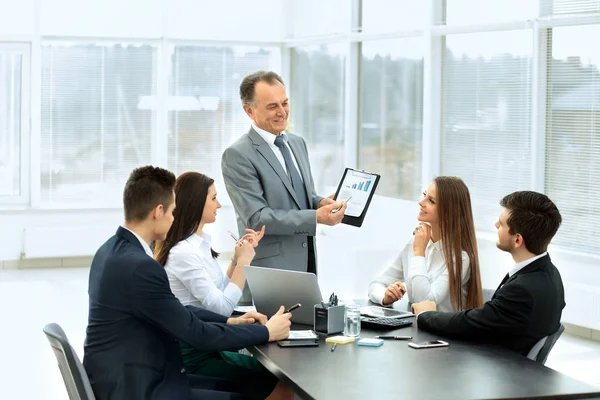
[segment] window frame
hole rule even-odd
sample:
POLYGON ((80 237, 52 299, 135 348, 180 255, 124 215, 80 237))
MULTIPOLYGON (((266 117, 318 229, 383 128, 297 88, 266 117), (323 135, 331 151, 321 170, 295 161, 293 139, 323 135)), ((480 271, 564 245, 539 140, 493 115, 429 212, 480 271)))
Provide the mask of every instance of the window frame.
POLYGON ((166 144, 167 134, 161 135, 162 122, 161 115, 165 111, 161 102, 163 98, 160 92, 161 84, 166 86, 168 77, 161 77, 161 53, 163 42, 159 40, 148 39, 122 38, 113 39, 103 38, 42 37, 36 49, 36 62, 34 66, 38 79, 36 88, 37 104, 32 105, 36 108, 37 122, 32 143, 32 154, 38 155, 32 161, 31 171, 32 191, 31 202, 29 208, 45 210, 114 210, 123 208, 118 200, 113 204, 60 201, 53 201, 49 202, 42 200, 42 187, 41 180, 42 176, 41 165, 42 123, 42 74, 43 62, 42 55, 44 46, 109 46, 113 45, 132 46, 148 46, 155 48, 153 61, 156 66, 152 78, 156 87, 159 104, 152 122, 156 127, 155 132, 151 137, 151 157, 150 164, 163 166, 161 156, 166 157, 166 151, 159 143, 159 139, 164 135, 166 144))
POLYGON ((31 187, 30 183, 31 167, 30 163, 31 157, 31 120, 30 116, 31 100, 31 45, 28 43, 12 43, 0 41, 0 53, 17 54, 21 56, 21 72, 20 117, 19 148, 19 155, 20 159, 19 166, 20 173, 19 186, 19 190, 20 194, 15 196, 6 196, 0 197, 0 207, 5 208, 22 207, 28 205, 30 198, 31 187))

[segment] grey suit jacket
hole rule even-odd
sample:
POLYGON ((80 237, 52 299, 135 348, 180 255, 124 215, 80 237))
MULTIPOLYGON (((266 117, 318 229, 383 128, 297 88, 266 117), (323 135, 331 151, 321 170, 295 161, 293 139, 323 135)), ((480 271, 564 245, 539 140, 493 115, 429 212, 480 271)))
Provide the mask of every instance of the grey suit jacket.
POLYGON ((288 143, 297 161, 307 192, 310 210, 301 210, 289 177, 274 153, 269 146, 253 128, 225 150, 222 159, 222 170, 227 191, 233 203, 237 217, 238 229, 241 236, 246 228, 257 230, 266 225, 265 236, 257 247, 253 265, 307 272, 308 254, 308 240, 313 240, 316 233, 316 209, 323 197, 316 195, 305 141, 301 137, 288 133, 288 143))

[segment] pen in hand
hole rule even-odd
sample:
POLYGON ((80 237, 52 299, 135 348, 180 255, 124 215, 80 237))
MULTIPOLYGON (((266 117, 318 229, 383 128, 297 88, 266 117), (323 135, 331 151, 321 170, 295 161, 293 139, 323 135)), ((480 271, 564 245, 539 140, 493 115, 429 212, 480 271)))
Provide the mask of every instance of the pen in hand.
POLYGON ((300 307, 301 307, 301 303, 298 303, 294 305, 289 308, 286 312, 287 313, 289 313, 300 307))
POLYGON ((344 204, 348 204, 347 203, 352 197, 351 195, 350 197, 342 202, 342 206, 336 208, 331 211, 334 214, 338 212, 343 206, 344 204))
POLYGON ((230 231, 227 231, 232 238, 237 242, 240 240, 230 231))
POLYGON ((414 338, 411 336, 393 336, 379 335, 374 338, 383 339, 402 340, 410 340, 414 338))
POLYGON ((336 348, 337 344, 338 343, 334 343, 331 348, 331 352, 334 352, 336 348))

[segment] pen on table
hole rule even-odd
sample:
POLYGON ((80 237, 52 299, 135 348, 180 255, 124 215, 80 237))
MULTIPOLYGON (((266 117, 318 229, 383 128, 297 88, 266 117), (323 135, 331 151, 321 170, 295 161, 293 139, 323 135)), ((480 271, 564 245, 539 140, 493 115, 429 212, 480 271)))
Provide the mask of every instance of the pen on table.
POLYGON ((403 340, 410 340, 414 338, 411 336, 394 336, 378 335, 380 336, 375 336, 375 338, 382 339, 403 340))
POLYGON ((338 343, 334 343, 331 348, 331 352, 334 352, 336 348, 337 344, 338 343))
POLYGON ((301 307, 301 303, 298 303, 294 305, 289 308, 286 312, 287 313, 289 313, 300 307, 301 307))
POLYGON ((230 231, 227 231, 233 239, 237 242, 240 240, 230 231))

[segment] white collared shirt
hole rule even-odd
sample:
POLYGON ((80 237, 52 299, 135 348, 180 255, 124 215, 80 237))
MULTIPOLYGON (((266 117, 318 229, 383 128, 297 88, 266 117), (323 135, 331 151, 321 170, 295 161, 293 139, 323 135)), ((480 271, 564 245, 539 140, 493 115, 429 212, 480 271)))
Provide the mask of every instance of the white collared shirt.
POLYGON ((189 305, 200 307, 227 317, 231 316, 232 312, 242 295, 242 290, 235 284, 231 282, 211 253, 211 236, 203 231, 201 235, 193 234, 188 238, 179 242, 170 250, 165 267, 171 289, 173 293, 184 306, 189 305))
MULTIPOLYGON (((287 169, 283 155, 280 148, 275 145, 276 135, 257 127, 255 124, 252 124, 252 128, 264 139, 271 149, 277 158, 281 165, 283 169, 287 174, 287 169)), ((283 136, 285 145, 289 150, 294 164, 302 181, 304 180, 301 173, 295 156, 289 145, 288 140, 287 133, 284 131, 279 134, 283 136)))
POLYGON ((541 254, 521 262, 516 264, 510 269, 508 273, 509 277, 511 277, 516 273, 534 261, 538 259, 543 257, 549 253, 545 252, 541 254))
MULTIPOLYGON (((406 287, 410 302, 415 303, 427 300, 435 302, 439 311, 454 311, 452 305, 449 293, 449 278, 444 255, 441 245, 441 240, 435 243, 430 240, 425 251, 425 256, 414 256, 413 247, 414 237, 408 243, 393 263, 372 281, 369 286, 369 298, 374 302, 381 304, 387 288, 390 284, 399 281, 403 281, 406 287)), ((468 255, 463 250, 462 255, 462 287, 463 303, 465 305, 468 286, 470 264, 468 255)))
POLYGON ((138 234, 124 226, 121 226, 125 229, 132 233, 139 241, 143 247, 143 248, 145 252, 149 257, 153 258, 153 254, 151 249, 150 247, 138 234))

